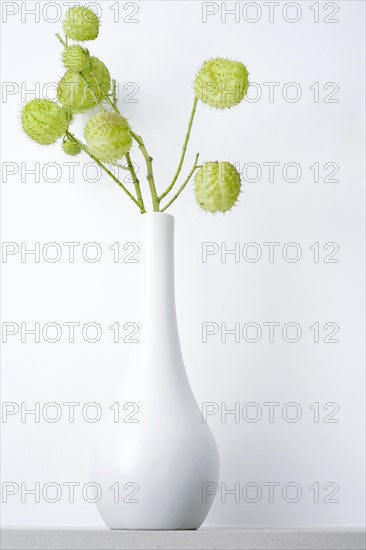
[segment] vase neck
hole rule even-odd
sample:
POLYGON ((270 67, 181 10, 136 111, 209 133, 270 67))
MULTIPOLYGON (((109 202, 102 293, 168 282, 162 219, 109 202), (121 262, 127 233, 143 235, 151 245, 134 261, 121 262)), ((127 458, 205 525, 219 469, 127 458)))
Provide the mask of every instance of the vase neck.
POLYGON ((143 221, 145 226, 144 261, 144 300, 145 320, 147 324, 146 328, 156 336, 164 337, 159 331, 166 330, 168 325, 176 324, 175 300, 174 277, 174 217, 168 214, 160 213, 143 214, 143 221))

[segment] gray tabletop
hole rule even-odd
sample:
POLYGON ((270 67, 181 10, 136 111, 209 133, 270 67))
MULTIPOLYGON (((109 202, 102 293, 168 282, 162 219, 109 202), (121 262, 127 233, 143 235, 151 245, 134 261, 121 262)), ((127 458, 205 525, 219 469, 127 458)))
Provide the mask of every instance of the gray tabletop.
POLYGON ((193 531, 115 531, 106 529, 84 528, 2 528, 1 533, 1 550, 126 550, 150 550, 154 549, 187 550, 209 549, 232 550, 338 550, 365 550, 365 532, 360 530, 323 529, 319 530, 307 529, 275 529, 209 528, 193 531))

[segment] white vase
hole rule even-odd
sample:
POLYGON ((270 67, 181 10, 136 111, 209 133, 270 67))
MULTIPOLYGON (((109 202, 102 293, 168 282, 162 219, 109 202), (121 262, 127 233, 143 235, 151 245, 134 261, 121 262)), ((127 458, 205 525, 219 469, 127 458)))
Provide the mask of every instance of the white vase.
POLYGON ((153 213, 141 215, 141 222, 145 225, 144 264, 145 277, 143 317, 139 333, 139 339, 123 378, 117 399, 122 404, 135 402, 139 410, 133 419, 138 422, 109 423, 104 426, 92 456, 90 469, 91 479, 101 486, 101 498, 96 504, 105 523, 112 529, 158 529, 162 530, 185 529, 196 529, 202 524, 213 502, 213 496, 205 497, 204 484, 218 482, 219 468, 219 456, 214 438, 195 400, 185 370, 180 345, 175 306, 174 273, 174 217, 164 213, 153 213))

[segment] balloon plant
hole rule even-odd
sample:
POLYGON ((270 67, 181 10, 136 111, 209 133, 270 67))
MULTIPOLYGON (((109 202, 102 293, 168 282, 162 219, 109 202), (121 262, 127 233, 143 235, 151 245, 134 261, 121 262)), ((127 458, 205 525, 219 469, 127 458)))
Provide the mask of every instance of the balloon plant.
POLYGON ((46 99, 34 99, 23 107, 21 119, 23 129, 30 138, 41 145, 49 145, 61 140, 62 149, 68 155, 74 156, 84 152, 105 172, 115 181, 142 213, 147 212, 141 186, 131 156, 131 146, 135 142, 139 148, 146 163, 146 175, 154 212, 163 212, 176 200, 193 176, 196 201, 203 210, 213 213, 229 211, 235 204, 240 192, 240 175, 234 166, 228 162, 207 162, 199 165, 197 153, 192 168, 180 186, 176 188, 182 169, 197 107, 199 101, 216 109, 227 109, 239 104, 246 95, 248 87, 248 71, 241 62, 216 57, 205 62, 195 78, 193 105, 177 168, 171 181, 162 192, 158 192, 153 171, 153 160, 146 148, 143 138, 132 129, 129 123, 121 113, 117 104, 116 81, 111 79, 109 70, 101 60, 91 54, 83 43, 97 39, 99 32, 99 18, 91 9, 78 5, 68 9, 63 22, 64 38, 56 34, 63 48, 62 57, 65 73, 57 86, 57 102, 46 99), (76 136, 71 129, 75 116, 87 112, 92 112, 84 131, 84 140, 76 136), (134 190, 129 190, 111 171, 114 165, 131 173, 134 190))

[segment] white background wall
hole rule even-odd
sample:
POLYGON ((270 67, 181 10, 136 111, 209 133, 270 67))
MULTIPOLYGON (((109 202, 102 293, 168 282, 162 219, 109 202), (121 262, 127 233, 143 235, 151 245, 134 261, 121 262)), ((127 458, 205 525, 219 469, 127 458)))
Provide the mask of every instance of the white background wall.
MULTIPOLYGON (((185 168, 188 172, 195 153, 200 151, 202 160, 229 160, 243 171, 243 192, 239 207, 226 216, 212 216, 198 211, 191 186, 170 211, 176 218, 176 279, 178 316, 186 367, 198 402, 217 403, 219 411, 208 418, 221 452, 223 487, 248 490, 246 497, 218 494, 206 525, 307 526, 362 526, 363 517, 363 237, 363 180, 364 2, 237 2, 238 16, 224 14, 236 4, 189 2, 124 2, 102 2, 96 5, 102 14, 101 37, 89 46, 92 52, 103 60, 121 85, 121 105, 133 128, 142 133, 154 159, 159 189, 165 187, 175 169, 191 105, 193 77, 205 59, 219 55, 243 61, 251 73, 250 99, 229 112, 217 112, 200 103, 185 168), (229 336, 223 344, 220 331, 202 343, 202 323, 226 323, 227 328, 257 322, 263 332, 257 344, 229 336), (239 262, 230 254, 223 263, 219 252, 202 261, 203 242, 217 243, 219 249, 240 247, 239 262), (281 331, 288 322, 296 323, 303 333, 297 343, 287 342, 281 331), (236 406, 241 410, 240 418, 219 413, 236 406), (286 244, 294 241, 302 255, 297 262, 290 262, 296 250, 286 244), (270 344, 268 322, 280 323, 270 344), (268 242, 276 242, 274 261, 270 263, 268 242), (280 163, 271 182, 268 162, 280 163), (255 253, 254 242, 262 255, 256 263, 248 261, 255 253), (274 502, 270 502, 268 482, 275 482, 274 502), (276 403, 273 423, 269 421, 269 402, 276 403), (320 323, 319 342, 314 342, 314 323, 320 323), (314 181, 314 163, 320 164, 319 182, 314 181), (325 342, 337 324, 336 342, 325 342), (218 11, 203 22, 203 9, 218 11), (134 103, 125 97, 138 85, 134 103), (276 4, 272 23, 268 4, 276 4), (270 83, 274 83, 274 98, 269 98, 270 83), (320 249, 318 262, 313 255, 316 246, 320 249), (123 90, 124 83, 137 83, 123 90), (319 486, 319 503, 314 494, 319 486), (289 421, 298 413, 298 422, 289 421)), ((111 393, 134 344, 113 342, 112 324, 119 322, 123 339, 125 322, 139 323, 135 309, 142 262, 126 263, 124 245, 133 241, 141 248, 139 215, 114 183, 91 168, 86 157, 65 158, 58 145, 43 148, 29 141, 20 130, 19 117, 23 103, 33 98, 35 86, 52 99, 54 82, 62 75, 59 44, 53 34, 59 30, 67 2, 2 2, 2 158, 3 182, 2 239, 14 243, 14 255, 2 257, 3 284, 2 305, 3 336, 10 326, 20 329, 3 343, 2 400, 20 408, 55 402, 61 407, 62 419, 51 424, 45 408, 38 424, 30 414, 22 420, 20 412, 2 418, 3 452, 2 482, 13 482, 20 489, 1 506, 4 525, 103 525, 94 505, 83 500, 81 490, 88 481, 86 467, 88 451, 97 426, 81 417, 82 406, 97 401, 104 415, 110 415, 111 393), (64 488, 59 502, 51 504, 42 495, 39 504, 29 495, 21 502, 21 486, 29 488, 53 482, 64 488), (38 344, 30 334, 21 339, 21 322, 28 328, 55 322, 63 329, 60 341, 51 344, 42 335, 38 344), (91 321, 101 327, 102 338, 95 344, 84 341, 80 329, 91 321), (89 242, 97 243, 103 255, 95 264, 82 258, 81 249, 89 242), (63 255, 56 263, 49 262, 44 244, 56 242, 63 255), (33 255, 20 256, 21 247, 33 248, 37 242, 45 253, 37 264, 33 255), (69 423, 66 402, 79 402, 74 423, 69 423), (80 322, 72 344, 63 322, 80 322), (69 502, 66 482, 79 482, 74 503, 69 502), (70 264, 66 242, 80 243, 70 264), (121 259, 115 264, 110 246, 119 242, 121 259), (74 163, 74 178, 70 177, 70 161, 74 163), (26 172, 36 167, 40 176, 26 172), (39 17, 28 12, 39 9, 39 17)), ((134 148, 133 157, 139 163, 139 152, 134 148)), ((290 327, 287 340, 295 337, 290 327)), ((253 326, 246 340, 254 337, 253 326)))

